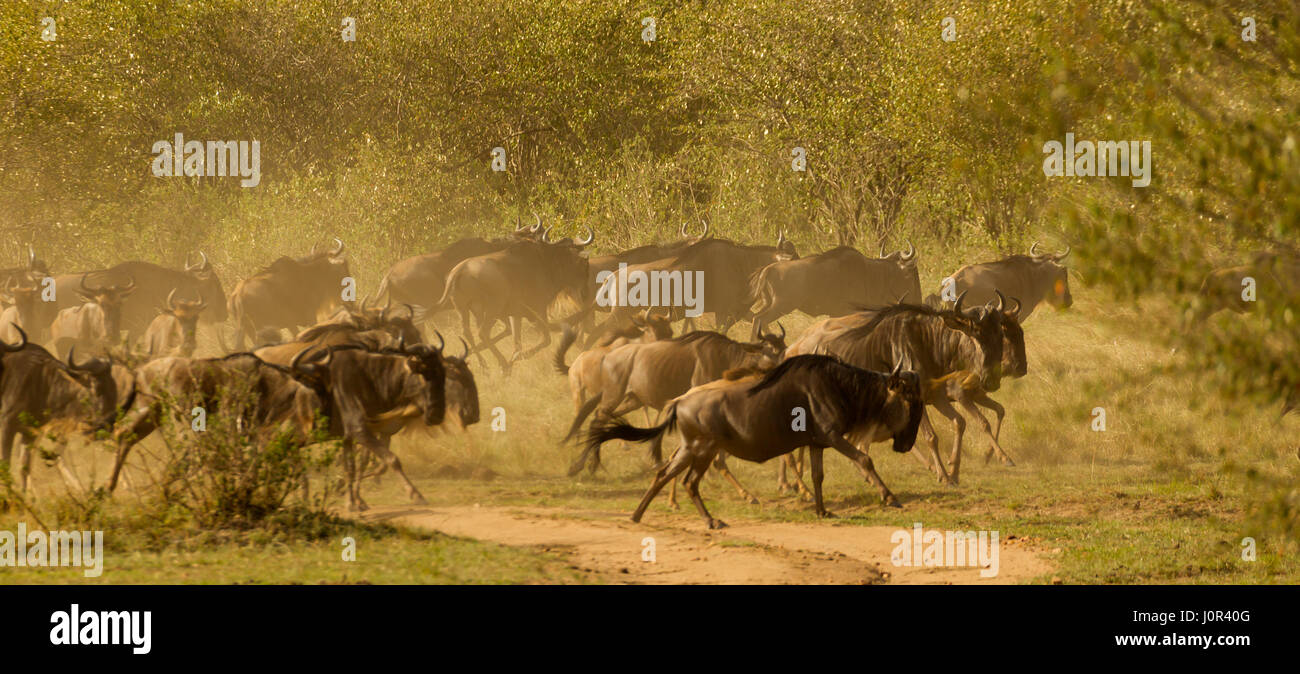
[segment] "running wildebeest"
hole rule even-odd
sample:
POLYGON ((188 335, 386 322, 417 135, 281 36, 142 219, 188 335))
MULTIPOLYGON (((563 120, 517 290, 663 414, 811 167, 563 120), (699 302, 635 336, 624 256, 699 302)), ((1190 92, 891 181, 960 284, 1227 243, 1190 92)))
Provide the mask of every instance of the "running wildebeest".
POLYGON ((543 232, 539 241, 519 241, 500 251, 467 259, 456 265, 448 275, 443 296, 434 307, 456 309, 460 314, 463 334, 470 340, 472 350, 487 349, 493 354, 504 372, 508 373, 513 363, 528 357, 549 345, 551 338, 547 315, 550 305, 563 293, 584 306, 592 290, 587 283, 587 259, 580 254, 595 238, 591 231, 584 240, 549 240, 549 226, 543 232), (497 350, 490 330, 497 322, 505 322, 513 337, 515 352, 509 361, 497 350), (542 333, 542 340, 537 346, 524 350, 522 342, 522 323, 530 320, 542 333), (471 323, 471 316, 478 324, 477 341, 471 323))
POLYGON ((763 326, 793 311, 797 310, 814 317, 822 315, 839 316, 849 313, 860 307, 877 307, 898 302, 920 303, 921 293, 915 250, 909 241, 909 252, 898 251, 886 257, 882 248, 880 259, 869 259, 852 247, 842 246, 808 257, 774 262, 759 269, 750 280, 750 297, 753 302, 751 335, 757 335, 763 326))
POLYGON ((244 349, 245 337, 256 334, 267 327, 283 328, 294 330, 315 324, 319 315, 342 304, 342 280, 350 275, 347 262, 342 256, 344 243, 336 237, 334 249, 320 252, 313 252, 301 258, 280 257, 260 272, 239 282, 232 292, 228 301, 230 314, 236 325, 234 349, 244 349))
MULTIPOLYGON (((111 361, 106 358, 92 358, 83 363, 76 362, 75 348, 69 351, 66 365, 43 348, 27 341, 27 337, 19 327, 20 341, 16 346, 4 342, 1 353, 3 375, 0 379, 0 461, 9 463, 16 437, 22 435, 21 487, 25 492, 30 486, 31 460, 38 429, 52 422, 65 422, 75 424, 88 434, 111 428, 118 412, 118 389, 113 378, 111 361)), ((124 405, 131 403, 129 395, 124 405)))
MULTIPOLYGON (((641 407, 661 410, 674 398, 683 394, 693 387, 721 378, 727 371, 742 368, 770 369, 778 363, 785 349, 783 325, 780 334, 763 334, 758 342, 742 344, 716 332, 698 331, 667 340, 644 343, 631 343, 615 348, 603 357, 598 397, 594 396, 582 406, 571 425, 565 440, 576 435, 587 415, 594 413, 595 421, 622 416, 641 407)), ((600 466, 599 448, 588 447, 569 468, 569 475, 575 475, 588 465, 593 472, 600 466)), ((661 460, 659 442, 650 445, 651 460, 657 464, 661 460)), ((742 487, 737 488, 753 499, 742 487)))
POLYGON ((1070 248, 1059 254, 1037 252, 1038 243, 1034 242, 1028 255, 1012 255, 1002 260, 963 266, 951 275, 954 293, 965 293, 970 304, 985 304, 995 299, 995 291, 1000 291, 1006 296, 1019 298, 1023 301, 1016 319, 1023 323, 1041 301, 1063 309, 1070 307, 1072 302, 1068 281, 1068 269, 1060 263, 1070 253, 1070 248))
POLYGON ((197 324, 201 314, 208 304, 201 294, 196 300, 176 300, 177 289, 173 289, 168 295, 165 308, 150 324, 145 333, 144 340, 146 353, 151 357, 178 355, 185 357, 192 356, 197 346, 196 336, 197 324))
POLYGON ((758 464, 805 446, 810 447, 816 512, 821 517, 834 516, 825 509, 822 493, 823 449, 834 448, 858 465, 881 492, 882 501, 895 506, 898 501, 875 472, 870 457, 858 447, 892 439, 894 452, 908 452, 913 446, 923 410, 919 377, 898 363, 888 375, 856 368, 826 356, 798 356, 782 363, 756 383, 747 379, 704 387, 673 400, 662 423, 646 430, 619 422, 594 428, 587 440, 589 451, 612 439, 641 442, 657 438, 675 428, 681 436, 681 446, 657 474, 630 519, 638 523, 656 494, 680 473, 689 470, 687 488, 702 518, 710 530, 727 526, 709 514, 697 487, 719 451, 758 464), (791 424, 792 412, 802 410, 806 415, 806 426, 791 424))
POLYGON ((224 289, 206 254, 200 251, 198 262, 185 261, 183 270, 177 270, 142 261, 132 261, 121 263, 106 269, 55 276, 57 302, 49 304, 51 313, 76 305, 76 295, 84 275, 88 275, 90 282, 99 285, 124 285, 129 279, 136 282, 136 292, 123 300, 121 307, 121 327, 133 342, 143 334, 155 316, 159 306, 164 306, 168 294, 175 288, 183 297, 197 297, 201 295, 213 303, 200 319, 203 324, 218 325, 227 320, 224 289))
POLYGON ((83 274, 76 293, 85 301, 81 305, 60 310, 51 324, 50 331, 55 351, 63 351, 76 345, 93 352, 106 352, 108 348, 117 344, 121 336, 121 318, 123 301, 137 290, 135 279, 128 276, 124 285, 115 285, 91 287, 86 284, 87 274, 83 274))
POLYGON ((30 280, 16 280, 23 277, 8 276, 3 283, 3 287, 0 291, 0 301, 7 305, 0 314, 0 339, 7 341, 14 341, 18 339, 17 327, 30 330, 33 339, 39 341, 45 330, 47 324, 41 322, 40 297, 40 290, 37 284, 30 280))
POLYGON ((223 410, 242 409, 245 427, 263 441, 288 431, 296 442, 309 443, 318 416, 330 416, 329 400, 307 383, 293 377, 293 369, 265 362, 252 354, 237 353, 221 357, 200 359, 172 356, 155 359, 137 368, 135 375, 135 401, 115 431, 116 458, 107 487, 110 493, 115 489, 131 448, 154 432, 168 413, 185 425, 190 424, 190 411, 193 405, 201 406, 208 414, 220 414, 223 410), (250 400, 226 400, 245 392, 250 400))
POLYGON ((508 238, 487 240, 479 237, 461 239, 436 252, 406 258, 393 265, 384 276, 376 294, 377 298, 386 296, 390 303, 413 305, 413 321, 420 323, 431 317, 428 310, 444 293, 446 276, 457 264, 466 259, 499 251, 518 241, 525 240, 539 240, 542 232, 540 218, 534 214, 538 221, 531 226, 516 225, 515 229, 508 238))

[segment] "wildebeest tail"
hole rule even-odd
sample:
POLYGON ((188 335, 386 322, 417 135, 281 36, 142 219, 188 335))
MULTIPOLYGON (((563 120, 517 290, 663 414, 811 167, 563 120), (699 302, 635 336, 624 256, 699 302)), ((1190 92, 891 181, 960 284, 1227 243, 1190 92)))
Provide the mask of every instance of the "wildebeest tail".
POLYGON ((602 444, 611 440, 622 440, 630 442, 645 442, 656 438, 674 429, 677 418, 675 405, 666 411, 665 418, 661 424, 648 428, 640 428, 622 421, 614 421, 594 426, 585 436, 586 447, 578 459, 571 466, 568 474, 572 476, 580 472, 587 463, 588 458, 594 456, 598 466, 599 449, 602 444))
POLYGON ((556 351, 553 362, 555 368, 558 373, 562 375, 567 375, 569 371, 569 366, 565 364, 564 359, 567 351, 577 339, 577 333, 573 327, 568 324, 564 324, 563 328, 562 337, 556 351))
POLYGON ((753 272, 749 279, 749 293, 752 303, 749 311, 753 314, 758 314, 764 311, 773 304, 772 289, 767 277, 767 272, 773 266, 769 264, 753 272))

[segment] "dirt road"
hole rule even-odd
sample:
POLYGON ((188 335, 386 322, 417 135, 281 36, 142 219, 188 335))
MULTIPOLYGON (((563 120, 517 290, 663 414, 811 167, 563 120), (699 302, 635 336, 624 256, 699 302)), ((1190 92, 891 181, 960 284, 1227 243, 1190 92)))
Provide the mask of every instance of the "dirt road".
POLYGON ((890 560, 894 527, 866 527, 832 522, 804 523, 779 523, 733 520, 728 528, 713 532, 703 529, 695 516, 656 516, 656 524, 632 524, 624 513, 533 507, 482 507, 380 506, 364 513, 365 521, 385 521, 513 546, 532 547, 559 554, 598 583, 634 584, 1015 584, 1050 572, 1053 567, 1036 552, 1015 540, 1001 542, 997 577, 983 578, 976 567, 928 567, 894 566, 890 560), (654 562, 642 560, 648 537, 653 538, 654 562))

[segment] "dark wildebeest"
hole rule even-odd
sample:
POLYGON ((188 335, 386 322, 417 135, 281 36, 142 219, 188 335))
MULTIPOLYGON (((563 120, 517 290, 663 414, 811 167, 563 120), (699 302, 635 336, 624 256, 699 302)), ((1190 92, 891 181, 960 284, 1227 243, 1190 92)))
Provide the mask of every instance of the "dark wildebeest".
POLYGON ((457 264, 448 275, 444 294, 435 307, 456 309, 461 316, 462 332, 471 342, 472 349, 486 348, 495 356, 503 371, 508 372, 515 361, 528 357, 549 345, 551 338, 547 316, 550 305, 563 293, 583 305, 592 290, 587 283, 587 259, 580 254, 595 238, 589 230, 585 240, 575 241, 568 238, 553 242, 549 238, 549 226, 539 241, 521 241, 495 253, 470 258, 457 264), (491 329, 498 322, 506 322, 513 337, 515 352, 508 362, 494 344, 491 329), (525 319, 532 322, 543 333, 539 345, 524 351, 522 341, 522 323, 525 319), (471 315, 478 324, 477 341, 471 323, 471 315))
MULTIPOLYGON (((975 371, 984 389, 989 392, 999 390, 1002 373, 1004 335, 1003 324, 1005 301, 1000 291, 995 293, 994 305, 964 308, 965 293, 959 295, 954 310, 937 310, 921 306, 901 304, 877 310, 868 322, 832 335, 818 346, 819 352, 837 357, 847 363, 867 369, 883 369, 900 360, 919 374, 925 383, 949 373, 969 369, 975 371)), ((941 482, 956 484, 964 419, 951 405, 941 404, 935 408, 952 421, 957 432, 954 442, 954 477, 947 474, 938 453, 936 438, 927 416, 921 430, 931 445, 929 454, 918 458, 931 458, 930 466, 941 482)))
MULTIPOLYGON (((42 347, 27 342, 26 336, 19 328, 20 340, 18 345, 3 344, 3 375, 0 379, 0 461, 10 462, 16 436, 22 434, 21 485, 24 492, 29 488, 31 460, 38 429, 50 422, 63 422, 73 424, 90 433, 111 428, 118 411, 118 389, 113 378, 111 361, 105 358, 93 358, 83 363, 77 363, 74 350, 69 351, 67 364, 61 362, 42 347)), ((130 395, 124 404, 130 405, 130 395)))
POLYGON ((816 511, 822 517, 833 516, 825 509, 822 495, 823 449, 832 447, 853 461, 879 489, 886 504, 897 500, 881 480, 864 448, 873 443, 892 439, 894 452, 908 452, 913 446, 923 410, 919 376, 902 370, 901 361, 888 375, 852 367, 829 357, 812 355, 791 358, 757 381, 748 379, 710 384, 673 400, 662 424, 645 430, 620 422, 594 429, 586 442, 590 450, 611 439, 641 442, 657 438, 675 427, 681 438, 681 446, 660 470, 631 517, 638 523, 655 495, 679 473, 689 470, 687 485, 692 500, 710 530, 727 526, 709 515, 698 489, 700 481, 720 450, 750 462, 763 462, 805 446, 810 447, 816 511), (791 424, 792 411, 804 410, 807 426, 791 424))
MULTIPOLYGON (((683 223, 680 230, 680 239, 664 244, 648 244, 610 254, 591 257, 589 261, 590 281, 593 287, 599 287, 606 276, 619 271, 620 265, 635 266, 673 258, 691 245, 707 238, 709 231, 709 223, 703 223, 703 230, 697 235, 689 235, 686 223, 683 223)), ((583 328, 590 336, 586 346, 590 346, 600 339, 600 335, 594 332, 594 311, 608 312, 609 308, 593 304, 592 311, 583 315, 583 328)), ((607 330, 614 331, 627 327, 626 323, 620 326, 611 324, 607 330)))
POLYGON ((236 324, 235 349, 243 349, 246 335, 253 335, 268 327, 296 330, 316 323, 319 315, 342 304, 342 281, 350 275, 347 262, 342 256, 343 242, 335 238, 335 249, 310 254, 301 258, 281 257, 255 275, 241 281, 236 285, 229 298, 229 311, 236 324))
MULTIPOLYGON (((781 334, 765 334, 755 343, 740 343, 716 332, 698 331, 667 340, 644 343, 630 343, 614 349, 605 355, 601 364, 601 378, 595 387, 600 393, 582 405, 566 435, 566 440, 575 436, 587 415, 595 413, 594 422, 625 415, 644 406, 660 411, 674 398, 683 394, 693 387, 721 378, 727 371, 744 368, 769 369, 779 363, 785 347, 783 326, 781 334)), ((588 465, 593 472, 600 466, 599 448, 588 447, 569 468, 569 475, 575 475, 588 465)), ((651 460, 656 464, 661 461, 659 442, 650 446, 651 460)), ((751 501, 755 498, 732 479, 738 490, 751 501)))
POLYGON ((206 300, 201 296, 195 300, 176 300, 177 289, 173 289, 168 295, 165 308, 150 324, 145 333, 144 340, 146 353, 151 357, 178 355, 189 358, 196 350, 196 328, 201 313, 207 306, 206 300))
POLYGON ((797 309, 813 317, 822 315, 839 316, 849 313, 860 307, 878 307, 898 302, 918 303, 922 300, 915 250, 909 241, 909 252, 899 251, 887 256, 882 253, 879 259, 869 259, 852 247, 842 246, 813 256, 775 262, 762 268, 753 275, 750 282, 751 311, 753 315, 751 335, 757 335, 763 326, 797 309))
POLYGON ((955 294, 967 293, 967 301, 972 304, 985 304, 995 300, 995 291, 1001 291, 1005 296, 1021 298, 1022 302, 1018 319, 1022 324, 1041 301, 1062 309, 1070 307, 1072 302, 1068 281, 1068 269, 1060 263, 1070 252, 1070 248, 1059 254, 1037 252, 1038 242, 1031 246, 1029 255, 1012 255, 1002 260, 963 266, 950 276, 955 294))
POLYGON ((476 237, 461 239, 438 251, 403 259, 389 268, 381 282, 375 298, 387 296, 387 302, 412 305, 414 309, 414 319, 417 324, 430 317, 428 310, 443 294, 447 277, 452 268, 466 259, 499 251, 518 241, 540 239, 542 231, 539 216, 535 225, 529 226, 517 225, 510 237, 490 240, 476 237))
POLYGON ((83 274, 76 293, 85 301, 81 305, 60 310, 50 325, 51 338, 56 351, 63 351, 76 345, 90 351, 105 352, 110 347, 116 345, 121 337, 122 306, 126 298, 132 295, 137 288, 134 277, 127 277, 126 284, 91 287, 86 284, 87 274, 83 274))
MULTIPOLYGON (((425 503, 423 496, 402 470, 400 460, 389 449, 391 437, 409 425, 437 426, 443 422, 446 412, 446 366, 439 346, 402 344, 398 347, 373 351, 354 345, 332 346, 323 349, 329 361, 325 377, 333 415, 330 419, 330 434, 343 439, 342 461, 346 478, 349 510, 363 510, 368 508, 360 494, 359 462, 355 460, 354 449, 357 444, 380 460, 381 465, 396 472, 407 488, 408 495, 415 503, 425 503)), ((314 364, 319 350, 310 353, 302 361, 307 367, 314 364)))
POLYGON ((224 290, 218 276, 204 253, 199 252, 200 261, 192 264, 187 258, 183 270, 175 270, 147 262, 135 261, 124 262, 107 269, 56 276, 57 302, 50 304, 50 313, 74 306, 76 302, 75 296, 84 275, 88 273, 90 282, 97 285, 123 285, 131 278, 137 283, 136 291, 123 301, 121 309, 121 327, 128 332, 128 338, 133 342, 142 336, 156 315, 158 307, 165 305, 166 298, 172 289, 177 289, 180 295, 186 297, 203 297, 213 303, 200 319, 203 324, 219 325, 227 319, 224 290))
POLYGON ((358 311, 347 311, 345 315, 317 324, 298 333, 292 341, 261 346, 254 350, 255 355, 264 360, 282 365, 288 365, 296 356, 310 348, 335 345, 354 344, 377 350, 402 344, 418 344, 424 341, 413 321, 414 311, 406 304, 404 316, 402 311, 391 311, 386 307, 374 310, 365 309, 363 300, 363 308, 358 311))
POLYGON ((318 415, 330 416, 329 399, 305 379, 301 381, 293 375, 293 369, 265 362, 250 353, 237 353, 217 358, 198 359, 174 356, 159 358, 140 366, 135 373, 136 401, 115 431, 116 457, 107 488, 110 493, 115 489, 131 448, 154 432, 168 413, 186 425, 190 423, 190 411, 194 405, 201 406, 210 415, 233 409, 242 411, 245 428, 262 441, 287 432, 298 443, 310 443, 318 415), (224 396, 239 395, 246 392, 249 400, 224 400, 224 396))

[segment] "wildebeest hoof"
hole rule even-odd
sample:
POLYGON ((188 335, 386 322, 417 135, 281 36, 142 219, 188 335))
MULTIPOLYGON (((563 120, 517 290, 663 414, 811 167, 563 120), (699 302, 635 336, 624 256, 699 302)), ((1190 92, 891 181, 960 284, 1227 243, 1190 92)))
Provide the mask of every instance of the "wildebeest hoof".
POLYGON ((823 511, 817 514, 820 518, 833 519, 838 518, 833 512, 827 511, 823 511))
POLYGON ((892 494, 884 499, 883 503, 886 507, 901 508, 901 504, 896 497, 895 498, 892 494))
POLYGON ((715 519, 711 519, 709 522, 709 529, 719 529, 726 528, 729 526, 721 520, 715 519))
POLYGON ((1016 465, 1013 460, 1008 457, 1004 458, 1002 462, 1004 466, 1011 467, 1015 467, 1016 465))
POLYGON ((761 505, 761 501, 758 498, 751 495, 752 496, 748 496, 748 503, 752 505, 761 505))
POLYGON ((412 499, 412 503, 416 505, 428 505, 427 500, 421 495, 416 494, 412 499))

